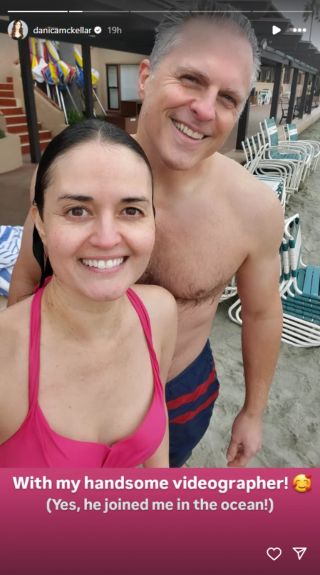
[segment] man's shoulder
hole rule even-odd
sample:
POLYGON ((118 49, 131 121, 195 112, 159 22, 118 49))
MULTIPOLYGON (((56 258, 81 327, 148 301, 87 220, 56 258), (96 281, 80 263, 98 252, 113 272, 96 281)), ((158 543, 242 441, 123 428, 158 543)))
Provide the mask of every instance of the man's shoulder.
POLYGON ((248 172, 240 163, 229 157, 220 153, 216 153, 212 158, 211 169, 212 177, 222 185, 225 192, 229 192, 233 195, 237 195, 242 190, 245 192, 255 189, 260 182, 257 178, 248 172))
POLYGON ((226 192, 229 192, 232 198, 239 200, 235 203, 252 202, 253 206, 258 205, 268 205, 277 207, 279 203, 272 189, 236 161, 222 154, 216 153, 215 164, 214 168, 216 177, 221 180, 226 192))
POLYGON ((146 308, 151 318, 154 317, 163 317, 167 315, 171 317, 176 315, 176 308, 177 308, 175 300, 171 293, 165 288, 155 285, 135 284, 132 289, 142 301, 146 308))
POLYGON ((224 200, 229 205, 230 213, 235 215, 237 223, 242 229, 244 234, 250 238, 255 238, 257 234, 261 235, 261 229, 268 229, 278 237, 283 227, 283 209, 274 191, 267 185, 255 176, 251 174, 242 166, 232 159, 219 153, 216 158, 215 177, 217 182, 221 182, 224 200))
POLYGON ((219 173, 223 174, 227 179, 227 181, 233 181, 234 185, 237 185, 243 181, 251 183, 253 185, 257 180, 257 178, 248 172, 248 170, 237 161, 223 154, 217 152, 212 158, 212 169, 219 173), (235 182, 234 178, 238 178, 235 182))
POLYGON ((153 285, 135 284, 132 289, 142 301, 149 315, 154 341, 163 341, 164 337, 169 337, 176 332, 177 324, 177 305, 173 296, 165 289, 159 286, 153 285))
POLYGON ((213 165, 218 169, 223 169, 227 168, 230 170, 238 172, 242 172, 243 171, 248 173, 242 165, 238 162, 227 155, 220 152, 216 152, 211 156, 212 162, 213 165))

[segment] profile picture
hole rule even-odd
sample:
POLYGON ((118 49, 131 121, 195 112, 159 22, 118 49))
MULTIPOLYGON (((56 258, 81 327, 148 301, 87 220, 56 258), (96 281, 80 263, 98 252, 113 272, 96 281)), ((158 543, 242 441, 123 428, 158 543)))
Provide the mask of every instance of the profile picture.
POLYGON ((28 27, 26 23, 22 20, 17 20, 11 21, 8 27, 8 33, 10 37, 17 40, 26 38, 28 34, 28 27))

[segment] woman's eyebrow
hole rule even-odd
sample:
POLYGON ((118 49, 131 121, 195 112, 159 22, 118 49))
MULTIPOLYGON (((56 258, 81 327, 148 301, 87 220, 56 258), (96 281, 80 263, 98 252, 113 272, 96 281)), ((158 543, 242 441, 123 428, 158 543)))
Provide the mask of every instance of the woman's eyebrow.
MULTIPOLYGON (((87 202, 94 201, 94 198, 91 196, 76 194, 64 194, 60 196, 59 195, 58 200, 73 200, 81 202, 87 202)), ((147 197, 143 196, 131 196, 129 197, 121 198, 120 203, 134 203, 139 202, 150 203, 150 201, 147 197)))
POLYGON ((60 196, 59 195, 58 200, 75 200, 81 202, 86 202, 93 201, 93 197, 84 195, 74 194, 64 194, 60 196))
POLYGON ((147 197, 141 196, 139 197, 126 197, 121 199, 120 202, 123 203, 132 203, 141 202, 150 203, 150 201, 147 197))

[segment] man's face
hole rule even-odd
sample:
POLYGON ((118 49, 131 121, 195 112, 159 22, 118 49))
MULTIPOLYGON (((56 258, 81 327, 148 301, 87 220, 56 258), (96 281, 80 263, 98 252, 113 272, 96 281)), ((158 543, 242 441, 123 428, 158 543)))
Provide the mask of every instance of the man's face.
POLYGON ((140 73, 140 91, 143 102, 139 127, 142 137, 141 142, 145 145, 151 159, 158 158, 169 168, 180 170, 190 169, 222 147, 238 118, 239 113, 249 93, 253 64, 252 51, 249 42, 228 27, 218 28, 215 24, 199 21, 186 24, 179 43, 159 63, 154 70, 150 70, 148 61, 142 62, 140 73))

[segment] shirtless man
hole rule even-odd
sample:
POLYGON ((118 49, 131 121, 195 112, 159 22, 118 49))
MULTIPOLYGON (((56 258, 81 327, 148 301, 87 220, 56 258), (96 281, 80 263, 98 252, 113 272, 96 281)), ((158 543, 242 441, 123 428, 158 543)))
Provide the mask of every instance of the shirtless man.
MULTIPOLYGON (((169 15, 161 25, 150 59, 141 63, 139 85, 142 102, 137 138, 149 157, 154 172, 157 233, 156 246, 149 270, 143 280, 164 286, 175 296, 179 305, 179 321, 178 342, 167 385, 167 400, 170 424, 170 457, 172 466, 182 466, 207 429, 219 386, 208 341, 220 296, 232 276, 236 273, 238 290, 242 305, 242 346, 246 392, 244 404, 234 422, 227 456, 228 466, 244 466, 261 446, 262 418, 279 351, 282 317, 279 293, 279 249, 283 227, 282 209, 273 192, 234 161, 218 153, 232 130, 249 95, 258 67, 257 43, 247 18, 231 11, 169 15)), ((11 302, 31 292, 39 274, 36 264, 31 262, 30 227, 27 223, 21 254, 13 276, 11 302)))

